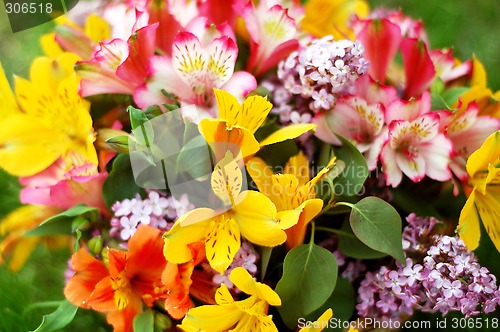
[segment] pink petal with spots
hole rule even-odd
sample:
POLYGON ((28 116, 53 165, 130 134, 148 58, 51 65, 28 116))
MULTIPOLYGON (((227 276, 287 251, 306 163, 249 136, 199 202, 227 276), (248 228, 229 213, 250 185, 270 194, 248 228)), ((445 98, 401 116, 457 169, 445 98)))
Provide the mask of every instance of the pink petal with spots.
POLYGON ((227 37, 226 36, 212 40, 206 51, 208 55, 208 61, 206 71, 205 81, 210 82, 213 87, 220 87, 226 83, 230 79, 233 74, 234 68, 238 54, 238 49, 235 42, 227 37))
POLYGON ((168 99, 161 91, 163 90, 176 95, 181 99, 190 99, 191 95, 191 89, 177 74, 173 66, 171 58, 167 56, 155 56, 150 59, 148 71, 151 77, 147 79, 147 82, 135 90, 134 95, 134 100, 140 108, 144 109, 152 105, 158 105, 165 109, 162 105, 164 103, 172 103, 172 100, 168 99))
POLYGON ((426 165, 424 157, 417 153, 414 154, 410 152, 404 151, 396 151, 396 162, 400 170, 409 178, 414 182, 418 182, 425 177, 426 169, 426 165))
POLYGON ((196 36, 189 32, 180 32, 175 38, 174 40, 172 56, 172 61, 173 67, 177 73, 177 74, 189 87, 195 87, 204 81, 205 72, 208 60, 205 52, 202 48, 199 40, 196 36))

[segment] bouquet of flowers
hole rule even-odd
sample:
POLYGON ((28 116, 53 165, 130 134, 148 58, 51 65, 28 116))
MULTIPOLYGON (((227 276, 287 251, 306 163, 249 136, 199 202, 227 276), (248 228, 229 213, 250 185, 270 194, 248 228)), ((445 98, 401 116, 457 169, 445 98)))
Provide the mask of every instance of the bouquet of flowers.
POLYGON ((60 329, 70 323, 79 309, 100 312, 115 331, 317 331, 334 328, 357 330, 405 327, 417 313, 459 313, 466 318, 494 312, 500 304, 500 290, 496 278, 472 250, 487 246, 500 252, 500 94, 487 89, 485 69, 477 57, 462 62, 453 56, 452 50, 431 49, 423 24, 398 10, 370 9, 364 0, 310 0, 304 4, 294 0, 228 1, 115 0, 80 2, 77 13, 57 18, 55 29, 40 39, 45 55, 32 60, 29 78, 15 77, 12 89, 0 66, 0 168, 19 179, 21 205, 0 222, 0 263, 18 271, 38 244, 48 242, 71 246, 73 252, 66 272, 65 299, 55 312, 45 317, 37 332, 60 329))

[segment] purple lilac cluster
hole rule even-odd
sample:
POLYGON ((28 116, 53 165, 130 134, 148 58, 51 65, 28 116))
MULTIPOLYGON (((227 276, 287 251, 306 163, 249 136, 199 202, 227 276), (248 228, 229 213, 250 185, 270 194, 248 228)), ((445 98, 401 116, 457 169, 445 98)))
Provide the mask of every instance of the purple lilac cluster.
POLYGON ((496 277, 485 268, 480 266, 474 254, 468 250, 462 240, 457 236, 452 237, 439 234, 433 234, 433 227, 440 222, 434 218, 421 218, 412 214, 406 218, 409 224, 403 232, 403 247, 407 257, 405 266, 397 261, 395 269, 389 269, 384 266, 375 272, 368 272, 362 281, 358 290, 358 303, 356 307, 360 316, 396 320, 403 314, 411 315, 416 309, 426 312, 441 312, 444 316, 450 311, 460 311, 467 317, 474 315, 493 312, 500 303, 500 289, 496 284, 496 277))
POLYGON ((189 201, 187 195, 182 195, 178 200, 171 196, 166 196, 160 192, 150 191, 147 198, 143 199, 138 195, 132 199, 127 199, 115 203, 112 207, 114 215, 111 222, 110 236, 121 240, 126 241, 135 233, 138 227, 142 224, 150 225, 164 231, 169 230, 177 218, 195 207, 189 201))
POLYGON ((366 72, 368 68, 368 62, 363 58, 364 48, 359 41, 343 40, 334 40, 332 36, 327 36, 320 39, 313 40, 310 44, 294 52, 285 60, 279 64, 277 81, 269 81, 263 84, 273 94, 273 103, 278 106, 273 109, 273 112, 279 114, 281 123, 309 123, 313 115, 319 111, 331 109, 335 103, 337 96, 353 92, 354 84, 358 77, 366 72))
POLYGON ((338 236, 333 236, 326 239, 320 243, 320 247, 321 246, 331 251, 335 257, 338 268, 341 276, 351 282, 352 282, 356 279, 366 270, 366 266, 361 259, 353 259, 348 257, 341 252, 338 248, 338 236))
POLYGON ((234 287, 234 285, 229 278, 229 276, 232 270, 238 267, 242 267, 246 269, 251 275, 255 277, 258 271, 256 264, 259 258, 258 254, 249 242, 243 241, 240 248, 235 255, 231 264, 225 272, 221 274, 212 269, 208 263, 203 263, 203 268, 207 270, 211 273, 213 273, 213 278, 212 280, 215 285, 219 286, 224 283, 227 287, 237 293, 240 292, 238 288, 234 287))

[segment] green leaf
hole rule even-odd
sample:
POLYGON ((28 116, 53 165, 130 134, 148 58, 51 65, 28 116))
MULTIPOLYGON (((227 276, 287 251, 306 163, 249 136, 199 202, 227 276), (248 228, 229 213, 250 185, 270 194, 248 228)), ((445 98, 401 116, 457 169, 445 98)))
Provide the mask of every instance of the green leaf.
POLYGON ((354 196, 362 190, 364 182, 365 182, 369 174, 368 166, 364 157, 354 145, 344 138, 337 135, 337 136, 342 142, 342 147, 335 147, 334 152, 338 159, 344 162, 345 166, 341 175, 336 178, 333 182, 334 186, 334 193, 337 198, 354 196))
POLYGON ((128 153, 129 151, 128 145, 129 143, 129 136, 123 135, 121 136, 117 136, 107 139, 105 142, 118 153, 128 153))
POLYGON ((387 254, 373 249, 369 247, 357 238, 350 227, 349 223, 345 222, 340 229, 343 231, 338 233, 339 239, 339 250, 344 254, 349 257, 360 259, 375 259, 387 256, 387 254))
MULTIPOLYGON (((356 302, 356 293, 350 281, 344 278, 338 278, 333 292, 323 305, 308 316, 306 321, 315 321, 329 308, 333 309, 335 319, 339 321, 349 321, 354 311, 356 302)), ((330 328, 327 328, 322 331, 335 331, 336 329, 330 328)), ((337 329, 341 331, 343 329, 337 329)))
POLYGON ((77 205, 63 212, 44 221, 36 228, 25 233, 24 236, 42 236, 58 234, 70 234, 76 230, 73 227, 73 220, 80 216, 84 216, 86 220, 92 221, 97 220, 99 216, 99 210, 96 208, 83 205, 77 205))
POLYGON ((158 105, 150 105, 144 112, 144 113, 148 119, 150 119, 154 118, 163 114, 162 110, 161 109, 158 105))
POLYGON ((133 328, 134 332, 154 332, 154 315, 151 309, 149 309, 137 315, 134 319, 133 324, 133 328))
POLYGON ((466 87, 456 87, 445 91, 441 94, 431 93, 431 110, 452 110, 452 105, 457 101, 459 96, 460 96, 464 93, 470 89, 466 87))
POLYGON ((203 180, 207 178, 211 175, 212 171, 211 153, 205 139, 201 136, 197 136, 192 139, 183 146, 180 151, 176 163, 176 169, 180 172, 187 172, 195 179, 203 180))
POLYGON ((140 145, 150 147, 154 141, 154 132, 152 124, 146 115, 142 110, 129 106, 128 111, 130 114, 130 118, 132 130, 134 137, 140 145))
POLYGON ((133 130, 140 126, 149 121, 148 117, 146 115, 141 109, 137 109, 132 106, 129 106, 127 110, 129 112, 131 125, 132 129, 133 130))
POLYGON ((52 313, 48 315, 44 315, 41 325, 37 329, 31 332, 44 332, 55 331, 63 328, 71 323, 79 308, 65 299, 58 308, 52 313))
POLYGON ((121 201, 127 198, 133 198, 137 193, 141 193, 142 189, 136 185, 133 174, 129 155, 120 154, 113 160, 112 169, 104 183, 103 188, 103 194, 105 202, 109 208, 117 201, 121 201))
POLYGON ((374 197, 367 197, 352 206, 352 208, 349 220, 352 229, 357 238, 369 247, 373 249, 390 255, 403 263, 405 259, 402 247, 402 227, 400 215, 392 206, 380 198, 374 197))
POLYGON ((19 183, 17 178, 0 169, 0 187, 3 190, 0 190, 0 220, 4 218, 8 214, 16 208, 20 206, 19 196, 21 187, 19 183))
POLYGON ((286 255, 284 262, 284 268, 283 275, 276 287, 276 291, 279 295, 282 301, 282 305, 277 308, 285 324, 292 329, 296 326, 299 318, 303 318, 318 308, 327 300, 334 290, 337 277, 338 270, 335 258, 331 252, 313 243, 300 245, 294 248, 286 255))
POLYGON ((446 104, 451 106, 452 105, 457 101, 459 96, 460 96, 469 90, 469 88, 467 87, 456 87, 447 90, 443 93, 441 95, 443 99, 446 104))

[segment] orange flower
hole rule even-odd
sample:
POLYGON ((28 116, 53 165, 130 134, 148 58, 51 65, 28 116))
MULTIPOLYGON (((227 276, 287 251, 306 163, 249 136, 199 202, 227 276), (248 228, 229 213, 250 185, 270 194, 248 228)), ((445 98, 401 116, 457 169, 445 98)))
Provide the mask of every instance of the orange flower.
POLYGON ((142 311, 143 303, 151 307, 155 301, 165 297, 166 293, 161 281, 162 273, 167 263, 163 255, 163 241, 159 230, 149 226, 141 226, 128 242, 129 248, 128 252, 120 250, 108 249, 108 268, 100 261, 91 256, 83 248, 73 255, 72 264, 75 274, 68 283, 65 289, 65 295, 71 303, 82 307, 108 313, 107 320, 114 328, 114 332, 127 331, 133 332, 133 321, 136 315, 142 311))
POLYGON ((173 319, 182 319, 190 309, 194 307, 194 303, 191 299, 190 295, 195 297, 204 302, 211 304, 215 304, 215 294, 216 288, 212 282, 212 276, 198 270, 194 270, 195 266, 199 265, 205 258, 205 245, 201 242, 197 242, 189 245, 193 256, 192 260, 186 263, 176 264, 168 261, 162 276, 162 281, 166 288, 168 293, 165 303, 165 308, 173 319))

